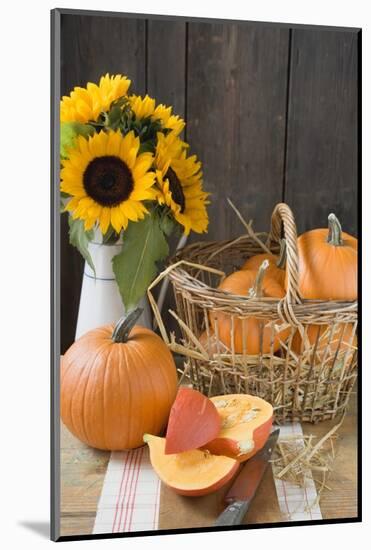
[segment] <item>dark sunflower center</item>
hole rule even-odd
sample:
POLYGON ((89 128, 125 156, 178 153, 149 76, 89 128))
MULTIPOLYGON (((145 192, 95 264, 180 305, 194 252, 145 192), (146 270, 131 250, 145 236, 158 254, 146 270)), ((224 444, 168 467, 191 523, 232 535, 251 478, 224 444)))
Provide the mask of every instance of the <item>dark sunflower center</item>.
POLYGON ((183 190, 180 182, 174 170, 170 167, 169 167, 166 174, 166 177, 169 181, 169 187, 172 194, 172 198, 180 207, 180 212, 183 213, 185 209, 185 198, 183 190))
POLYGON ((104 156, 94 158, 88 165, 83 176, 83 184, 87 194, 102 206, 115 206, 128 199, 134 187, 133 177, 131 172, 127 165, 120 158, 113 156, 104 156))

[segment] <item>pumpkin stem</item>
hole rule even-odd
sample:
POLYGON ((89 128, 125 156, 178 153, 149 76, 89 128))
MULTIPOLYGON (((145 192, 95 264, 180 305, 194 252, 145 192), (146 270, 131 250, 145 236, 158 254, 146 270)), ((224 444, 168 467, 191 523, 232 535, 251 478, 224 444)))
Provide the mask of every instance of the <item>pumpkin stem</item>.
POLYGON ((329 232, 327 242, 334 246, 343 246, 342 234, 342 230, 341 225, 335 214, 331 213, 328 217, 328 222, 329 232))
POLYGON ((287 245, 286 240, 287 239, 284 238, 280 239, 280 254, 279 259, 278 259, 276 264, 278 268, 284 270, 285 268, 286 261, 287 255, 287 245))
POLYGON ((123 316, 117 323, 113 331, 112 338, 113 342, 118 343, 126 343, 128 339, 130 333, 136 322, 142 313, 144 308, 137 308, 129 313, 127 316, 123 316))
POLYGON ((254 286, 248 290, 248 297, 251 298, 261 298, 263 294, 262 289, 262 285, 263 279, 267 269, 269 266, 269 262, 266 258, 266 260, 264 260, 259 268, 255 281, 254 286))

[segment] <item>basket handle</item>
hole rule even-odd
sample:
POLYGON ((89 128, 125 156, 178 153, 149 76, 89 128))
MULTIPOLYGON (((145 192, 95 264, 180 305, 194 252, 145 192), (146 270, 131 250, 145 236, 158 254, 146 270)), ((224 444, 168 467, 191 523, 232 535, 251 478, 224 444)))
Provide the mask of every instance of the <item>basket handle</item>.
POLYGON ((284 299, 285 303, 282 303, 282 307, 291 309, 290 305, 301 304, 301 298, 299 292, 299 263, 297 243, 297 230, 293 212, 287 204, 283 203, 278 203, 274 208, 271 219, 271 228, 268 240, 278 243, 281 237, 281 228, 283 225, 284 235, 286 240, 287 262, 286 260, 287 284, 286 295, 284 299))

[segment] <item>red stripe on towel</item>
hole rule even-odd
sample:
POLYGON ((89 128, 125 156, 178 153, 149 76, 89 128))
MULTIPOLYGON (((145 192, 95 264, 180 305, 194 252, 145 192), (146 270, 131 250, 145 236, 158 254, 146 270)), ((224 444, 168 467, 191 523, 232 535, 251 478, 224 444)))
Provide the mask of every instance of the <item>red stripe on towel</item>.
POLYGON ((129 487, 127 493, 125 490, 124 500, 123 498, 122 504, 121 517, 123 514, 123 509, 125 506, 125 512, 123 522, 120 519, 120 532, 126 532, 127 520, 129 511, 129 507, 132 496, 134 479, 135 479, 138 465, 139 454, 137 449, 132 451, 134 456, 134 460, 133 467, 131 471, 131 475, 129 487))
POLYGON ((129 463, 125 480, 125 483, 123 489, 120 493, 119 498, 119 518, 118 523, 116 527, 116 532, 120 532, 121 530, 121 525, 123 509, 123 505, 127 491, 128 483, 129 485, 132 473, 132 467, 134 456, 133 452, 128 452, 129 458, 129 463))
POLYGON ((115 532, 115 529, 118 511, 120 497, 124 480, 126 475, 127 468, 129 457, 129 453, 126 453, 126 455, 124 459, 124 466, 122 474, 120 486, 118 494, 115 509, 115 513, 113 522, 112 527, 112 532, 115 532))
POLYGON ((129 510, 129 515, 128 522, 127 531, 131 531, 133 515, 135 506, 136 493, 137 489, 139 475, 142 463, 142 460, 144 448, 143 447, 139 449, 139 461, 136 474, 135 483, 133 491, 133 495, 132 502, 131 506, 129 510))

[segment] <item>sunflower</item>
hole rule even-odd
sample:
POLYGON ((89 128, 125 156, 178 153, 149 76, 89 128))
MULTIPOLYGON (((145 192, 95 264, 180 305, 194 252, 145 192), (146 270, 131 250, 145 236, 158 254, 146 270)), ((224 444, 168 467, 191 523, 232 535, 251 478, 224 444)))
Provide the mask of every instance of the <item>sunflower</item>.
POLYGON ((187 236, 192 230, 198 233, 206 232, 208 225, 208 217, 206 209, 208 193, 204 192, 202 186, 202 177, 201 164, 194 155, 187 158, 186 149, 182 141, 172 133, 165 136, 158 132, 155 161, 157 183, 160 190, 157 199, 160 204, 166 204, 172 212, 175 218, 184 228, 184 232, 187 236))
POLYGON ((101 77, 98 85, 94 83, 87 83, 86 88, 79 87, 75 87, 69 96, 62 96, 60 111, 61 122, 77 122, 86 123, 89 121, 96 121, 102 111, 107 111, 111 103, 126 94, 130 86, 131 82, 127 77, 120 75, 111 76, 107 73, 106 75, 101 77))
POLYGON ((167 107, 160 103, 156 108, 156 103, 154 99, 147 95, 143 98, 140 96, 133 95, 129 97, 130 105, 137 119, 151 118, 152 121, 160 121, 164 129, 171 130, 175 135, 179 135, 185 127, 185 121, 178 116, 172 114, 172 107, 167 107))
POLYGON ((90 230, 97 222, 103 234, 107 233, 110 223, 117 233, 126 228, 129 220, 137 221, 145 216, 147 210, 141 201, 156 199, 156 192, 153 187, 155 180, 155 172, 150 171, 153 161, 153 155, 149 153, 138 154, 140 143, 139 138, 135 136, 133 131, 129 132, 124 138, 119 131, 101 131, 88 138, 81 136, 77 138, 75 147, 69 151, 69 158, 62 160, 61 179, 61 190, 71 196, 66 206, 66 210, 71 211, 73 219, 83 219, 85 230, 90 230))

